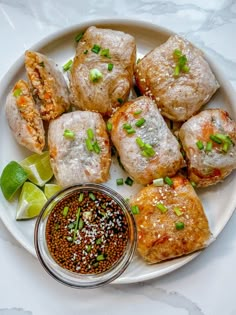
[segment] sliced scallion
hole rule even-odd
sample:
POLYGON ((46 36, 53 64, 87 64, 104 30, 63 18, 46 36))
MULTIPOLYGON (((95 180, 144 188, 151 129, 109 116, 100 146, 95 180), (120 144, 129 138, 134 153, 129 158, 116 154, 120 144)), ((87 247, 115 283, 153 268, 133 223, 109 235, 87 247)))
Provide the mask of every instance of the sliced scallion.
POLYGON ((109 63, 108 66, 108 71, 112 71, 114 65, 111 63, 109 63))
POLYGON ((155 206, 163 213, 164 213, 168 211, 167 207, 166 207, 161 203, 159 203, 155 206))
POLYGON ((140 127, 146 122, 145 118, 143 118, 139 119, 137 122, 136 120, 135 126, 140 127))
POLYGON ((132 128, 132 126, 130 124, 126 123, 124 124, 123 125, 123 129, 127 130, 132 128))
POLYGON ((129 185, 127 186, 132 186, 133 184, 133 180, 129 177, 127 177, 125 181, 125 184, 129 185))
POLYGON ((94 139, 94 133, 92 129, 90 128, 88 129, 87 130, 87 134, 89 139, 92 140, 94 139))
POLYGON ((185 226, 183 222, 179 221, 175 223, 175 226, 177 230, 181 230, 184 229, 185 226))
POLYGON ((70 140, 74 140, 75 138, 75 133, 72 131, 68 129, 65 129, 63 135, 64 137, 70 140))
POLYGON ((137 205, 133 205, 132 207, 131 205, 131 210, 134 215, 137 214, 139 214, 139 207, 137 205))
POLYGON ((67 216, 69 209, 70 208, 66 206, 65 208, 64 206, 62 213, 64 217, 67 216))
POLYGON ((80 231, 82 229, 84 225, 84 222, 82 218, 80 218, 78 227, 80 231))
POLYGON ((93 151, 93 145, 91 140, 87 138, 86 140, 85 138, 85 143, 88 151, 93 151))
POLYGON ((128 134, 133 134, 137 132, 132 128, 126 130, 128 134))
POLYGON ((76 214, 76 219, 75 226, 74 230, 73 241, 75 241, 77 234, 78 227, 80 216, 80 211, 81 211, 80 207, 79 207, 76 214))
POLYGON ((137 115, 138 115, 142 113, 142 111, 143 110, 139 109, 137 110, 132 114, 137 115))
POLYGON ((84 34, 84 32, 79 33, 77 36, 76 34, 75 41, 78 42, 82 39, 82 38, 84 34))
POLYGON ((79 198, 79 202, 82 202, 84 198, 84 193, 80 193, 79 198))
POLYGON ((105 258, 103 254, 101 254, 97 256, 96 259, 97 261, 101 261, 105 260, 105 258))
POLYGON ((157 178, 159 179, 154 179, 153 181, 153 185, 159 187, 159 186, 163 186, 164 185, 164 181, 163 178, 157 178))
POLYGON ((167 177, 164 178, 164 182, 170 186, 174 185, 173 184, 173 183, 172 179, 167 176, 167 177))
POLYGON ((99 45, 95 44, 94 45, 91 50, 93 52, 97 54, 100 52, 101 48, 99 45))
POLYGON ((199 150, 202 150, 204 147, 203 142, 200 140, 199 139, 196 143, 197 146, 199 150))
POLYGON ((175 212, 177 216, 181 216, 183 213, 180 209, 179 207, 174 207, 174 212, 175 212))
POLYGON ((68 62, 63 65, 63 70, 66 71, 70 70, 72 66, 73 62, 70 58, 70 60, 68 62))
POLYGON ((116 178, 116 183, 119 187, 120 186, 124 184, 123 178, 119 178, 117 180, 116 178))
POLYGON ((208 152, 212 151, 212 141, 208 141, 206 145, 205 151, 208 152))
POLYGON ((107 122, 106 126, 108 131, 110 132, 112 129, 112 123, 111 122, 107 122))
POLYGON ((136 142, 140 148, 143 148, 145 144, 141 138, 139 137, 137 137, 136 140, 136 142))
POLYGON ((22 94, 22 90, 18 88, 19 89, 15 89, 13 93, 13 96, 16 97, 20 96, 22 94))
POLYGON ((97 141, 95 141, 95 143, 93 145, 93 151, 98 154, 101 152, 101 149, 97 141))
POLYGON ((108 58, 111 58, 110 53, 108 48, 106 49, 102 49, 100 53, 100 55, 108 58))
POLYGON ((222 140, 215 135, 210 135, 210 139, 216 143, 219 144, 223 143, 222 142, 222 140))
POLYGON ((95 195, 91 192, 89 194, 89 198, 94 201, 96 200, 96 199, 95 195))
POLYGON ((102 74, 98 69, 94 68, 95 69, 91 69, 89 73, 89 78, 91 82, 97 82, 104 77, 103 76, 102 74))

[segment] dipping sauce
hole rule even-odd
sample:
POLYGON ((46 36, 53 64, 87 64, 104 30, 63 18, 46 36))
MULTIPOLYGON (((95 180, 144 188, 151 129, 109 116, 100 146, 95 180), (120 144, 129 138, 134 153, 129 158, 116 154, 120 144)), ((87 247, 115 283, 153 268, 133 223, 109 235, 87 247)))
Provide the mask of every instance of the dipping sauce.
POLYGON ((96 274, 104 272, 109 269, 121 259, 127 247, 129 235, 129 228, 126 216, 118 203, 109 196, 101 192, 84 191, 79 193, 74 192, 57 203, 49 215, 46 226, 46 241, 48 249, 52 257, 61 267, 73 272, 84 274, 96 274))

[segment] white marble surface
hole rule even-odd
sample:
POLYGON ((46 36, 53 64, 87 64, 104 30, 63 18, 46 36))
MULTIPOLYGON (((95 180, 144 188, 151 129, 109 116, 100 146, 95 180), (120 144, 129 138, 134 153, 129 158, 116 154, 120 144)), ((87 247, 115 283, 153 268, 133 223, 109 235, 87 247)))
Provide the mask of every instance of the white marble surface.
MULTIPOLYGON (((90 291, 70 289, 59 284, 49 277, 42 269, 37 260, 27 253, 9 233, 0 221, 0 315, 30 315, 99 314, 136 314, 183 315, 187 314, 196 315, 236 315, 235 283, 236 279, 235 265, 236 259, 236 214, 234 214, 228 224, 215 242, 191 263, 168 275, 142 283, 127 285, 111 285, 107 287, 90 291)), ((208 53, 221 67, 236 89, 236 45, 235 41, 236 23, 236 2, 232 0, 171 0, 167 1, 137 0, 115 0, 111 1, 101 0, 82 1, 78 0, 40 0, 0 0, 0 35, 1 41, 0 58, 0 79, 4 76, 10 66, 24 50, 47 35, 66 26, 97 18, 128 18, 153 22, 158 25, 167 27, 185 36, 208 53)))

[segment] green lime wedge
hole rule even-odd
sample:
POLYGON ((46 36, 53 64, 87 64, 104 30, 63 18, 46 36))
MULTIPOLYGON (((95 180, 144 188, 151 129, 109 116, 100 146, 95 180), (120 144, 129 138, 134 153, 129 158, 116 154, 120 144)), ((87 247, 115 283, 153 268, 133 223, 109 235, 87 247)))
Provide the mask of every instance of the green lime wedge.
POLYGON ((9 200, 13 197, 16 192, 23 184, 27 179, 28 176, 26 172, 22 166, 16 162, 12 161, 6 165, 1 175, 0 183, 2 192, 4 196, 7 200, 9 200))
POLYGON ((45 203, 46 203, 47 199, 41 189, 35 185, 29 182, 25 182, 22 188, 22 190, 19 198, 18 205, 16 212, 16 220, 20 220, 29 219, 36 217, 40 212, 45 203))
POLYGON ((44 193, 47 199, 51 198, 52 196, 62 189, 62 187, 56 184, 46 184, 44 188, 44 193))
POLYGON ((24 168, 28 175, 28 179, 33 183, 40 187, 44 186, 46 182, 47 182, 52 178, 53 174, 52 167, 51 169, 49 153, 50 152, 46 151, 44 153, 40 155, 38 154, 34 154, 28 157, 22 161, 20 163, 23 168, 24 168))

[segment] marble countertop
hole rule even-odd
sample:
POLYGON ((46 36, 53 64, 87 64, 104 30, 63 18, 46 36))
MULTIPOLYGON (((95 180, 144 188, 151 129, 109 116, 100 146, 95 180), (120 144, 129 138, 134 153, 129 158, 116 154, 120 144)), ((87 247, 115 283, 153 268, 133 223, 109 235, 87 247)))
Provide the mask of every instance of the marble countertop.
MULTIPOLYGON (((236 279, 235 265, 236 259, 236 214, 234 213, 228 224, 213 244, 193 261, 176 271, 157 279, 141 283, 124 285, 111 285, 107 287, 87 291, 71 289, 56 282, 45 273, 38 261, 27 252, 11 235, 0 220, 0 315, 28 315, 101 314, 136 314, 183 315, 187 314, 196 315, 236 315, 235 283, 236 279)), ((44 0, 40 1, 32 0, 0 0, 0 25, 1 47, 0 79, 4 76, 11 64, 29 47, 47 35, 68 26, 90 20, 101 18, 127 18, 146 21, 165 27, 185 36, 199 47, 205 51, 217 62, 236 89, 236 45, 235 41, 236 21, 236 2, 232 0, 170 0, 166 1, 138 0, 115 0, 111 1, 101 0, 80 1, 72 0, 44 0)))

